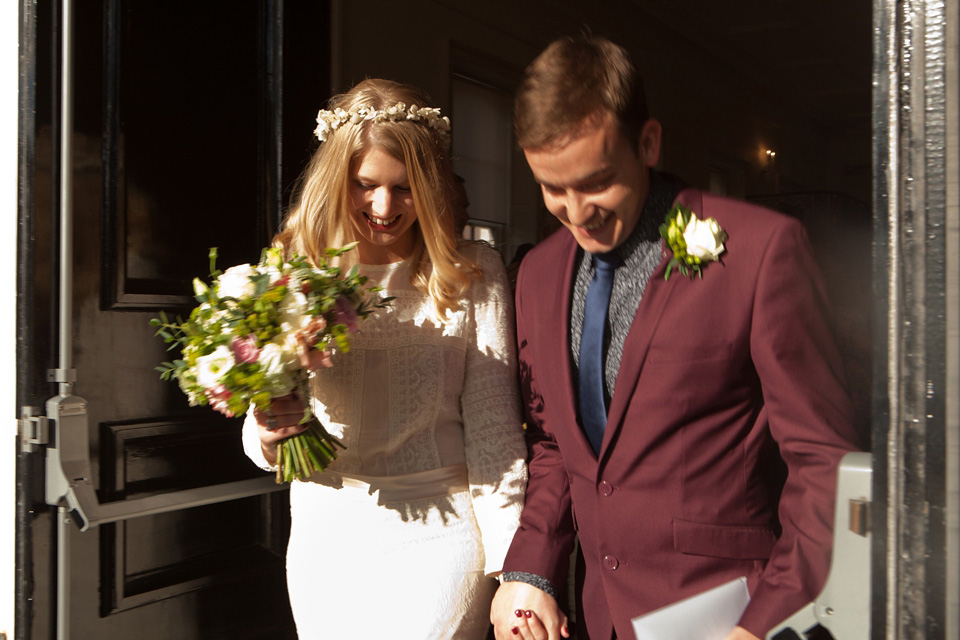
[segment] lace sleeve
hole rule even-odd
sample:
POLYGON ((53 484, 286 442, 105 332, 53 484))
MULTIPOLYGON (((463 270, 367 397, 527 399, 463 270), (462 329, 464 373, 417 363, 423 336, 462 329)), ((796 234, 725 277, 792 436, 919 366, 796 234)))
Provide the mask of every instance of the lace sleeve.
POLYGON ((252 410, 245 416, 243 427, 242 438, 244 450, 247 456, 257 466, 266 471, 275 471, 275 468, 268 463, 263 454, 259 437, 258 426, 252 410))
POLYGON ((461 400, 465 439, 465 453, 474 508, 481 532, 485 555, 485 572, 491 574, 500 571, 506 553, 518 525, 527 478, 525 441, 523 436, 516 365, 513 307, 503 263, 494 250, 481 245, 477 261, 484 273, 484 279, 473 284, 468 294, 472 304, 472 312, 464 382, 461 400))

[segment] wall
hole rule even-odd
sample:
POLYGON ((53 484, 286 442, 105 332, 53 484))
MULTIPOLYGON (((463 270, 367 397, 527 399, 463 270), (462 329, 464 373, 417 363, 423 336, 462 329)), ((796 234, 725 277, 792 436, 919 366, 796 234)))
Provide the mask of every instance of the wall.
MULTIPOLYGON (((760 82, 725 63, 685 35, 645 13, 640 5, 621 1, 600 0, 589 5, 568 0, 546 0, 466 2, 462 0, 410 0, 404 3, 372 1, 357 3, 334 1, 333 89, 344 90, 365 77, 379 76, 423 86, 445 110, 450 108, 450 79, 465 51, 481 66, 496 68, 500 78, 518 77, 523 68, 553 37, 577 33, 585 26, 626 46, 632 52, 645 79, 651 111, 664 125, 663 168, 695 186, 709 187, 711 167, 727 170, 729 195, 746 196, 772 192, 836 191, 870 203, 869 121, 860 129, 830 130, 803 109, 803 95, 781 97, 767 91, 760 82), (776 184, 764 170, 764 149, 777 148, 776 184)), ((514 222, 524 236, 537 232, 538 194, 520 189, 514 196, 514 222)), ((869 7, 864 13, 864 46, 869 47, 869 7)), ((530 176, 520 161, 515 175, 521 183, 530 176)), ((865 82, 871 70, 864 69, 865 82)))

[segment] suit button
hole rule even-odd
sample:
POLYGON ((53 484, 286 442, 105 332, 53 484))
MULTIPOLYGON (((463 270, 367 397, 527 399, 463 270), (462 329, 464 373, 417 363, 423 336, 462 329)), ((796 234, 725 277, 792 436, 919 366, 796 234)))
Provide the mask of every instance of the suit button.
POLYGON ((617 558, 610 555, 608 555, 603 557, 603 564, 606 569, 612 570, 616 570, 619 566, 619 562, 617 558))
POLYGON ((598 487, 600 494, 605 497, 609 497, 613 492, 613 488, 611 484, 606 481, 602 481, 598 487))

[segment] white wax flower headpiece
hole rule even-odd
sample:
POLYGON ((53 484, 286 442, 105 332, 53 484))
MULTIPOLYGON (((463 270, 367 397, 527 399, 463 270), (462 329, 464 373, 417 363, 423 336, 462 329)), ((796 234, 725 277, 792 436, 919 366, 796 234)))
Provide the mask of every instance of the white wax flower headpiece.
POLYGON ((439 108, 411 106, 407 107, 404 102, 398 102, 393 106, 383 110, 376 110, 369 106, 355 106, 348 111, 338 107, 332 111, 323 109, 318 112, 317 119, 317 126, 314 133, 321 142, 325 142, 330 134, 345 124, 357 124, 363 121, 383 122, 388 121, 418 121, 435 130, 445 138, 449 134, 450 126, 449 117, 441 116, 439 108))

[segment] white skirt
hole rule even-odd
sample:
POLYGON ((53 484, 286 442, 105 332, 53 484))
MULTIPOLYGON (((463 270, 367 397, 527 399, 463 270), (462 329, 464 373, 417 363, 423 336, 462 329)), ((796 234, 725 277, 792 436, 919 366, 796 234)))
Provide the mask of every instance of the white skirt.
POLYGON ((485 640, 489 627, 489 607, 497 582, 485 576, 483 548, 469 493, 464 490, 439 497, 382 502, 381 493, 360 482, 338 488, 312 482, 296 482, 291 489, 291 533, 287 553, 287 578, 289 597, 300 640, 382 639, 387 638, 417 640, 442 639, 485 640))

